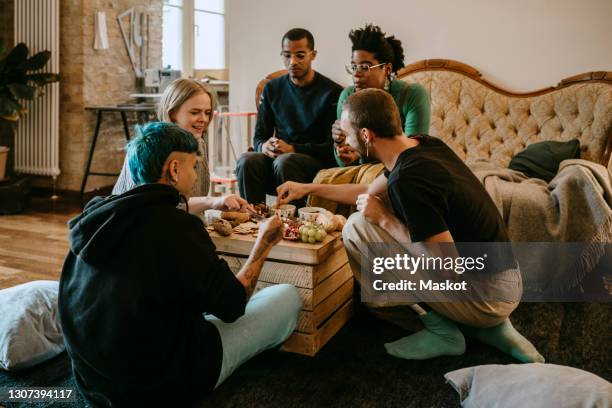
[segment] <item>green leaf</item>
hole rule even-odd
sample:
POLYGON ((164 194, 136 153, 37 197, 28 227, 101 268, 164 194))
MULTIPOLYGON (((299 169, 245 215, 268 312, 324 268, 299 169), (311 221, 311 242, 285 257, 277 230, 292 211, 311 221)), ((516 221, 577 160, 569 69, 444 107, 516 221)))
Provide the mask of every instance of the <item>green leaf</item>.
POLYGON ((18 102, 12 95, 0 95, 0 116, 4 116, 7 117, 12 116, 19 113, 22 109, 21 105, 18 102))
POLYGON ((46 85, 46 84, 59 81, 59 75, 54 73, 37 73, 35 74, 30 74, 26 76, 27 80, 35 83, 40 86, 46 85))
POLYGON ((34 55, 27 60, 23 63, 19 65, 19 68, 24 69, 29 71, 32 70, 37 70, 43 68, 47 63, 51 56, 51 51, 43 51, 34 55))
POLYGON ((33 99, 36 93, 36 89, 37 88, 22 84, 9 84, 8 87, 12 94, 18 99, 26 99, 30 100, 33 99))
POLYGON ((18 113, 15 113, 9 116, 1 115, 0 114, 0 119, 6 120, 12 122, 16 122, 19 120, 20 116, 18 113))
POLYGON ((6 62, 9 67, 18 65, 22 64, 27 61, 27 57, 29 51, 27 47, 24 43, 19 43, 10 51, 6 58, 6 62))

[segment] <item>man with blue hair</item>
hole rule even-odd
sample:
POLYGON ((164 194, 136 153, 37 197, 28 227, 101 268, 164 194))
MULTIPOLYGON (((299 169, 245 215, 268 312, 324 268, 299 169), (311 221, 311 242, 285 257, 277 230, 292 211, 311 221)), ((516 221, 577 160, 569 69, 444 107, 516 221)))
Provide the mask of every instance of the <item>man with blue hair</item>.
POLYGON ((275 216, 261 224, 258 238, 244 266, 235 277, 228 265, 216 255, 214 246, 200 219, 178 208, 179 200, 188 201, 195 179, 197 143, 191 134, 174 124, 159 122, 137 128, 137 137, 128 144, 129 169, 137 187, 120 195, 94 198, 79 216, 69 222, 70 251, 65 261, 60 282, 59 307, 66 345, 78 387, 94 406, 134 406, 158 404, 171 401, 179 407, 195 400, 200 393, 213 390, 244 362, 265 349, 280 345, 294 329, 302 302, 294 286, 278 285, 260 291, 252 297, 263 264, 271 248, 282 238, 282 222, 275 216))

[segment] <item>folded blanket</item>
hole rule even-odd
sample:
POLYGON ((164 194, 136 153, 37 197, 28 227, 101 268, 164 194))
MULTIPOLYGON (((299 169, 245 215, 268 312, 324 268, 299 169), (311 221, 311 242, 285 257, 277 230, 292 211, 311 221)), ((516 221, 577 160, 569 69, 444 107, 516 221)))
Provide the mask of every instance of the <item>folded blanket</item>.
POLYGON ((504 220, 512 242, 565 243, 581 243, 578 250, 565 244, 531 245, 531 253, 523 254, 517 253, 523 275, 527 276, 532 285, 531 290, 548 291, 562 293, 579 284, 583 277, 595 267, 605 252, 607 243, 612 243, 612 194, 611 175, 604 166, 586 160, 573 159, 563 161, 555 178, 548 183, 538 179, 529 179, 520 172, 498 167, 486 162, 467 163, 491 196, 504 220))

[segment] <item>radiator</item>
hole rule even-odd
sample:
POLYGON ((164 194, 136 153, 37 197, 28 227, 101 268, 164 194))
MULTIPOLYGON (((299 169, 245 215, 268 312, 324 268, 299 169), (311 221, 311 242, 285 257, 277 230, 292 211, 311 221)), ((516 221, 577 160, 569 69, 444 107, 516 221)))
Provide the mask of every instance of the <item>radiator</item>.
MULTIPOLYGON (((60 173, 59 162, 59 82, 45 85, 43 96, 38 97, 32 101, 23 101, 23 105, 29 112, 18 121, 15 143, 15 170, 19 173, 57 177, 60 173)), ((59 56, 59 4, 60 0, 15 0, 15 44, 22 42, 26 44, 30 51, 30 56, 38 52, 46 50, 51 51, 51 58, 45 67, 38 72, 59 72, 60 63, 59 56)))

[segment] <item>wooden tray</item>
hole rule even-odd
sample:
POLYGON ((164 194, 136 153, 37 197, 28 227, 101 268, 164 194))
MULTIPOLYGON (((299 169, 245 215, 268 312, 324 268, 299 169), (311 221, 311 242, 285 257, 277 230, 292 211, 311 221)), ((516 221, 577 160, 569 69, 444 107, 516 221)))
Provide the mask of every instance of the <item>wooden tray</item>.
MULTIPOLYGON (((271 249, 268 259, 297 263, 315 265, 322 263, 329 255, 341 240, 342 233, 338 232, 333 232, 328 234, 324 241, 316 244, 311 244, 282 240, 271 249)), ((229 254, 247 256, 249 255, 256 239, 252 234, 244 235, 234 233, 227 237, 221 236, 217 232, 213 231, 208 233, 216 247, 216 251, 229 254)))

